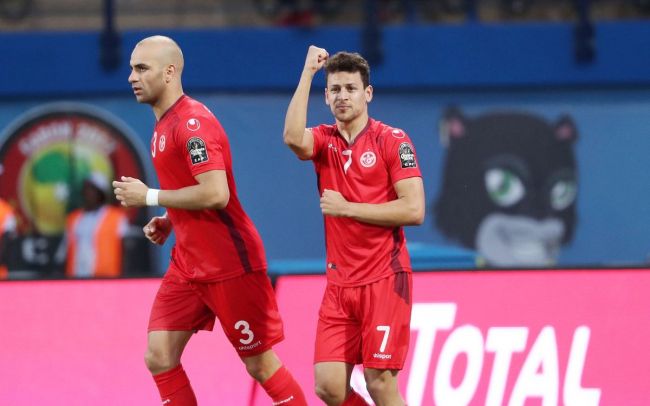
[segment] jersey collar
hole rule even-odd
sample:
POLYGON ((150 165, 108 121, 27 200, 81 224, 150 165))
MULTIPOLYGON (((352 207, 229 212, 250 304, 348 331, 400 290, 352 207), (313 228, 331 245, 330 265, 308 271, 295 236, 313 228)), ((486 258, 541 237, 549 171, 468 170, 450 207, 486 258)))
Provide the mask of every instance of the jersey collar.
POLYGON ((159 122, 161 122, 168 114, 169 113, 175 109, 177 105, 179 105, 182 101, 186 99, 188 97, 184 94, 182 94, 163 114, 158 121, 159 122))
POLYGON ((347 141, 347 139, 339 132, 338 127, 335 123, 336 132, 337 136, 338 136, 343 139, 343 141, 347 143, 349 148, 356 144, 359 139, 360 138, 368 132, 371 126, 374 122, 374 120, 373 119, 369 117, 366 125, 358 135, 353 139, 351 143, 347 141))

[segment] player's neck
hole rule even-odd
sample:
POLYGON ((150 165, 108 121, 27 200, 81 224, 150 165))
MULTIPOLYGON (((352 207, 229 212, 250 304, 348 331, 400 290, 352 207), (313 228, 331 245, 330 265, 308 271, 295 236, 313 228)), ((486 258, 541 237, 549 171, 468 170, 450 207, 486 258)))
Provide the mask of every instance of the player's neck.
POLYGON ((337 120, 337 128, 340 134, 351 144, 356 138, 365 128, 368 124, 369 118, 367 114, 363 114, 348 122, 342 122, 337 120))
POLYGON ((157 121, 177 102, 179 98, 183 96, 183 92, 181 88, 173 91, 169 91, 162 95, 160 99, 152 106, 153 110, 155 116, 157 121))

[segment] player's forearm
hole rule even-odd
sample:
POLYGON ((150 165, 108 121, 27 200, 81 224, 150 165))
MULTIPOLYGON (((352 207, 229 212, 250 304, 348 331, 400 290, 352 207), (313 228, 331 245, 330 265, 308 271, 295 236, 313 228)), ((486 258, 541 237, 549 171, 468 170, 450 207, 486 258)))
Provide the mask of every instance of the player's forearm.
POLYGON ((377 204, 361 203, 348 202, 348 206, 345 215, 358 221, 370 224, 382 226, 391 227, 414 225, 420 225, 424 220, 424 203, 415 201, 415 199, 399 198, 389 202, 377 204))
POLYGON ((283 137, 285 144, 292 148, 301 146, 303 141, 304 134, 306 127, 306 123, 309 95, 314 73, 307 71, 303 71, 301 78, 294 94, 289 104, 285 118, 285 123, 283 137))
POLYGON ((222 209, 227 206, 229 199, 229 191, 221 191, 216 188, 205 187, 206 185, 197 184, 197 185, 190 186, 175 190, 160 190, 158 197, 158 201, 159 205, 168 208, 173 208, 190 210, 213 209, 222 209))

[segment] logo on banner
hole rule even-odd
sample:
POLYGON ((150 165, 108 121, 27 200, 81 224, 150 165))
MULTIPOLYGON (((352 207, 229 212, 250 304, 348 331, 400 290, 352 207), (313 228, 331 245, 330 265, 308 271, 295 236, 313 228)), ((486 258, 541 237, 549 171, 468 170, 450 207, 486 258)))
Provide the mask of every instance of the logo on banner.
MULTIPOLYGON (((49 237, 63 234, 67 213, 81 205, 81 191, 84 178, 97 171, 111 180, 122 174, 146 180, 142 156, 135 149, 133 132, 116 117, 96 107, 78 103, 53 103, 31 110, 19 117, 2 131, 0 149, 0 166, 3 178, 0 184, 0 197, 13 205, 17 212, 20 232, 35 232, 49 237)), ((130 215, 135 216, 135 210, 130 215)))
POLYGON ((589 327, 582 325, 575 328, 568 351, 568 363, 561 362, 559 335, 553 326, 544 326, 536 335, 534 330, 526 326, 490 327, 485 330, 469 323, 454 327, 458 305, 454 303, 414 303, 410 329, 418 332, 412 360, 406 369, 410 369, 407 396, 409 404, 422 404, 427 376, 433 376, 433 397, 436 404, 471 404, 476 397, 481 379, 488 380, 486 404, 524 404, 528 398, 542 398, 542 404, 560 404, 559 399, 563 399, 565 403, 586 406, 598 406, 602 389, 582 387, 582 380, 591 332, 589 327), (495 360, 487 376, 482 376, 488 356, 495 360), (434 341, 440 349, 436 364, 431 364, 434 341), (506 393, 506 381, 510 378, 514 385, 510 393, 506 393), (465 366, 460 373, 457 360, 465 358, 465 366), (523 358, 523 365, 515 367, 514 358, 523 358))

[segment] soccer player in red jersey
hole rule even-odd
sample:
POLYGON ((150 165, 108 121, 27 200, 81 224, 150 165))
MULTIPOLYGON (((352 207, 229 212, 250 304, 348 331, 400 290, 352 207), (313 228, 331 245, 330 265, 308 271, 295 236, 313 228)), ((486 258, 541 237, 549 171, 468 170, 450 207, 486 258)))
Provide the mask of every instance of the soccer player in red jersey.
POLYGON ((130 61, 131 73, 128 79, 138 102, 151 105, 157 121, 151 142, 151 153, 161 189, 152 189, 137 179, 126 177, 113 183, 117 199, 126 207, 157 205, 167 208, 165 215, 153 218, 143 229, 147 238, 157 244, 163 244, 172 230, 176 232, 176 243, 172 251, 171 261, 153 304, 148 327, 148 346, 144 361, 153 375, 164 405, 197 405, 196 398, 180 362, 182 352, 192 335, 199 330, 211 330, 217 316, 225 334, 241 358, 249 374, 262 385, 275 404, 290 405, 306 405, 304 393, 273 351, 272 346, 283 339, 283 328, 272 287, 266 272, 267 266, 262 241, 252 222, 243 209, 237 196, 232 169, 232 161, 228 139, 219 122, 206 107, 183 93, 181 78, 184 63, 181 49, 169 37, 155 36, 140 41, 133 50, 130 61))
POLYGON ((372 100, 373 89, 369 84, 369 65, 359 54, 340 52, 331 57, 325 49, 310 46, 300 80, 286 113, 284 141, 300 159, 313 161, 318 178, 321 210, 324 216, 327 258, 327 286, 319 313, 315 354, 316 393, 327 405, 365 405, 363 398, 352 390, 349 381, 354 364, 363 363, 368 392, 377 405, 404 405, 397 386, 397 374, 403 367, 409 344, 412 282, 410 262, 402 226, 422 224, 425 210, 423 184, 413 145, 405 132, 370 118, 368 114, 368 103, 372 100), (325 100, 335 118, 335 124, 305 128, 309 94, 314 74, 324 66, 326 73, 325 100))

